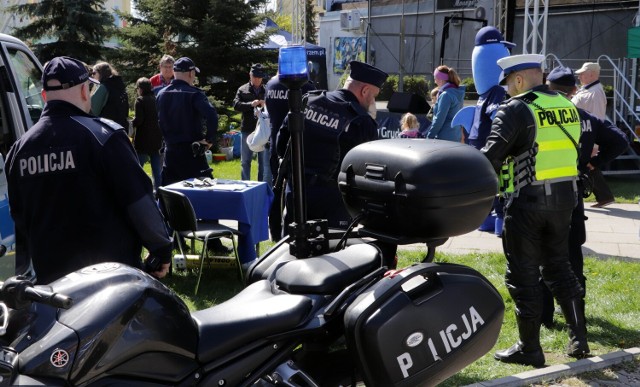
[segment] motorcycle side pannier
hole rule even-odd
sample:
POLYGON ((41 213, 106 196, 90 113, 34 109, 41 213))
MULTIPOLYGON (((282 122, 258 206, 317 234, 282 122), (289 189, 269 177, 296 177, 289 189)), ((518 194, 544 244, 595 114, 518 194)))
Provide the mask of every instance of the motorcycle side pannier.
POLYGON ((461 143, 439 140, 413 139, 388 139, 369 142, 359 145, 348 152, 342 163, 339 178, 339 185, 348 210, 352 216, 363 215, 360 223, 365 229, 380 239, 387 237, 394 239, 399 243, 412 243, 460 235, 476 229, 490 212, 498 187, 496 174, 487 158, 475 148, 461 143))
POLYGON ((412 266, 392 276, 383 278, 356 299, 345 312, 344 321, 348 348, 358 367, 367 386, 432 386, 443 381, 488 352, 496 343, 503 320, 504 306, 501 296, 488 280, 475 270, 461 265, 424 263, 412 266))

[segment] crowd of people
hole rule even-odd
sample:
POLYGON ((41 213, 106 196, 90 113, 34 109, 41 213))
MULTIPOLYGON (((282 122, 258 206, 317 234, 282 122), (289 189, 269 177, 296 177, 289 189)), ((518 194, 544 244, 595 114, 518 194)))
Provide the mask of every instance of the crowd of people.
MULTIPOLYGON (((13 145, 7 157, 10 206, 16 225, 17 261, 31 261, 39 282, 46 283, 94 262, 115 261, 143 268, 161 279, 169 270, 173 244, 154 196, 154 189, 190 178, 214 176, 204 153, 217 139, 218 115, 205 93, 194 85, 200 70, 190 58, 162 56, 158 74, 137 79, 134 113, 129 133, 128 99, 123 80, 108 62, 88 66, 72 57, 57 57, 45 64, 42 81, 46 105, 38 123, 13 145), (55 205, 38 199, 37 193, 45 191, 55 199, 55 205), (147 161, 151 163, 152 181, 141 168, 147 161), (143 245, 149 253, 144 262, 140 257, 143 245)), ((465 89, 453 67, 438 66, 433 74, 437 88, 432 91, 432 118, 427 130, 421 134, 415 114, 403 115, 401 137, 419 137, 469 143, 485 154, 501 180, 501 204, 504 208, 504 228, 501 232, 507 264, 505 283, 514 302, 519 339, 512 347, 494 353, 496 360, 542 367, 546 360, 540 342, 540 325, 552 324, 554 299, 561 308, 569 329, 568 355, 580 358, 589 354, 585 313, 586 282, 581 247, 585 240, 582 174, 591 175, 600 208, 612 202, 614 197, 601 180, 600 168, 625 150, 628 145, 625 135, 605 117, 606 100, 598 80, 600 68, 596 63, 586 63, 576 73, 582 86, 579 90, 573 70, 561 66, 544 75, 541 54, 509 55, 497 60, 501 83, 508 93, 469 140, 469 132, 452 122, 461 107, 465 89)), ((304 169, 308 219, 326 219, 330 228, 347 229, 352 219, 343 202, 337 181, 340 164, 348 151, 360 144, 378 139, 378 125, 372 116, 376 98, 389 74, 360 60, 349 62, 350 73, 343 87, 335 91, 315 90, 312 84, 304 84, 305 102, 304 169)), ((287 90, 276 75, 264 85, 267 75, 264 66, 254 63, 249 72, 249 81, 238 88, 232 107, 242 113, 241 179, 249 181, 253 154, 245 139, 256 127, 256 109, 268 109, 272 132, 269 146, 258 155, 259 170, 257 178, 282 189, 270 212, 270 232, 275 241, 283 237, 295 211, 290 173, 286 168, 290 151, 287 90)), ((396 268, 396 246, 378 242, 385 267, 396 268)), ((228 249, 217 240, 211 250, 227 253, 228 249)))

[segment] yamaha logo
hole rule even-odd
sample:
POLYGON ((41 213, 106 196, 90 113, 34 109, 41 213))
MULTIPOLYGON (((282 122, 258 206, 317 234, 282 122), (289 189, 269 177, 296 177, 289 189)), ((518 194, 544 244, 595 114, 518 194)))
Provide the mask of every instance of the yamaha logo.
POLYGON ((424 336, 421 332, 416 332, 412 334, 406 339, 406 345, 410 347, 415 347, 419 345, 423 340, 424 336))
POLYGON ((50 358, 50 361, 53 366, 57 368, 61 368, 67 365, 69 361, 69 354, 65 350, 58 348, 56 348, 53 352, 50 358))
POLYGON ((107 263, 102 263, 94 265, 81 269, 80 272, 84 274, 93 274, 106 272, 115 270, 121 267, 121 264, 114 262, 105 262, 107 263))

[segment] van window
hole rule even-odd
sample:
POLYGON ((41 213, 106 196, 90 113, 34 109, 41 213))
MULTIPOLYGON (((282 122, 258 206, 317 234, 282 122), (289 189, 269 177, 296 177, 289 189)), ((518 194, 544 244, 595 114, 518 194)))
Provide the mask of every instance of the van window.
POLYGON ((15 48, 8 48, 9 57, 16 79, 17 85, 20 90, 20 94, 24 96, 26 105, 31 119, 31 123, 29 127, 37 122, 39 119, 45 103, 41 95, 42 86, 41 79, 42 73, 39 67, 31 58, 27 53, 15 48))

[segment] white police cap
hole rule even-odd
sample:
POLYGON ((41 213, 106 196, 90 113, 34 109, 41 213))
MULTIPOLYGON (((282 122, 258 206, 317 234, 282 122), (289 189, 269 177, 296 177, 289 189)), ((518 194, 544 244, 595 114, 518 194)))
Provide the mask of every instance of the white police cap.
POLYGON ((541 65, 544 60, 544 56, 539 54, 522 54, 520 55, 514 55, 502 58, 497 61, 498 66, 502 67, 502 71, 499 78, 499 82, 502 83, 505 78, 510 74, 517 71, 534 68, 541 68, 541 65))

